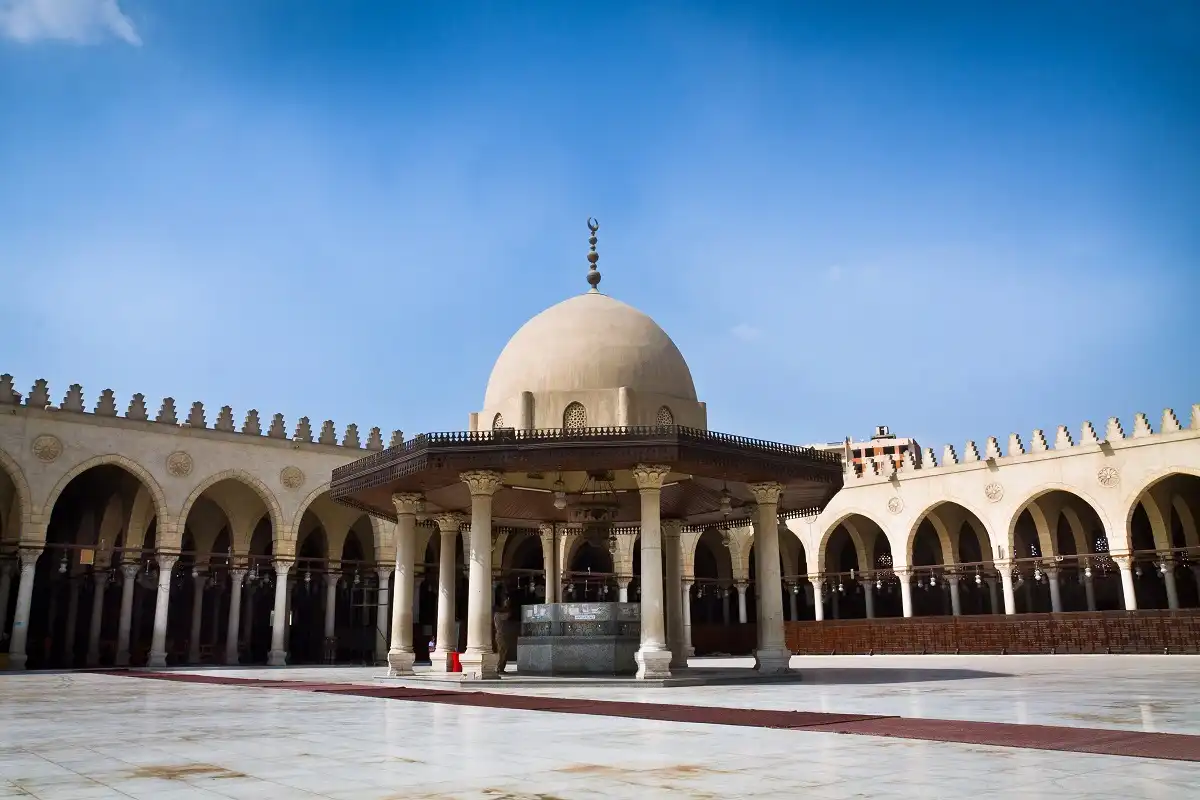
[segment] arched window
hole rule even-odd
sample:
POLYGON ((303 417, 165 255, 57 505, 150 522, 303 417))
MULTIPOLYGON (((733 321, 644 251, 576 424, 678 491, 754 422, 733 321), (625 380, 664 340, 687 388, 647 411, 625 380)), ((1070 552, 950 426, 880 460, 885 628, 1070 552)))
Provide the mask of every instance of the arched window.
POLYGON ((505 427, 505 422, 503 417, 501 413, 497 413, 493 418, 492 427, 493 430, 502 429, 505 427))
POLYGON ((664 405, 659 408, 657 413, 656 422, 657 426, 671 426, 675 424, 673 414, 669 408, 664 405))
POLYGON ((566 408, 563 415, 563 429, 576 430, 587 428, 587 415, 585 407, 581 403, 575 402, 571 402, 566 408))

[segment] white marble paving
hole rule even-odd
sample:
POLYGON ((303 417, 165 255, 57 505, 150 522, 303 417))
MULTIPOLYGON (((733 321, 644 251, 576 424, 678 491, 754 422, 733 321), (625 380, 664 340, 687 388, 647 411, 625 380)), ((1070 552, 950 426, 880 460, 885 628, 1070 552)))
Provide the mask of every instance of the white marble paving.
MULTIPOLYGON (((1200 764, 843 735, 495 709, 79 674, 0 675, 0 797, 73 798, 365 798, 697 798, 754 797, 856 798, 1183 798, 1197 795, 1200 764)), ((796 708, 1199 733, 1200 729, 1200 659, 1164 657, 853 658, 796 658, 813 679, 794 685, 636 689, 619 687, 513 688, 522 693, 768 708, 796 708), (983 670, 1004 675, 943 680, 911 670, 983 670)), ((378 671, 358 669, 221 670, 221 674, 371 684, 378 671)))

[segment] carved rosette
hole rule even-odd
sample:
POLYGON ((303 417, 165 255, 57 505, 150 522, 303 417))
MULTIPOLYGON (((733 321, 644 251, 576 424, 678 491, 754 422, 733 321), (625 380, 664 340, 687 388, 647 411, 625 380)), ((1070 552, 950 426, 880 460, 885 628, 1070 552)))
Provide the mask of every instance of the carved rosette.
POLYGON ((661 489, 664 482, 670 471, 670 467, 666 465, 639 464, 631 471, 640 490, 653 489, 661 489))
POLYGON ((1097 473, 1097 479, 1100 484, 1107 488, 1111 488, 1117 486, 1120 481, 1120 475, 1117 469, 1112 466, 1103 466, 1097 473))
POLYGON ((405 515, 414 516, 423 509, 423 496, 418 493, 395 493, 390 497, 398 515, 405 515))
POLYGON ((990 502, 998 502, 1004 497, 1004 489, 1001 483, 995 482, 991 482, 986 485, 983 490, 986 497, 990 502))
POLYGON ((899 496, 894 496, 887 501, 887 508, 890 513, 895 514, 901 513, 904 507, 904 502, 899 496))
POLYGON ((185 477, 193 472, 194 464, 193 458, 187 452, 181 451, 175 451, 168 455, 166 459, 166 468, 168 473, 175 477, 185 477))
POLYGON ((32 442, 31 449, 34 455, 41 461, 48 463, 52 462, 58 458, 63 452, 63 446, 61 441, 55 436, 48 434, 44 434, 36 437, 32 442))
POLYGON ((473 470, 461 474, 461 480, 466 483, 472 496, 491 496, 502 486, 502 478, 501 473, 490 470, 473 470))
POLYGON ((287 466, 281 470, 279 477, 281 485, 288 489, 297 489, 305 482, 305 476, 302 470, 294 466, 287 466))

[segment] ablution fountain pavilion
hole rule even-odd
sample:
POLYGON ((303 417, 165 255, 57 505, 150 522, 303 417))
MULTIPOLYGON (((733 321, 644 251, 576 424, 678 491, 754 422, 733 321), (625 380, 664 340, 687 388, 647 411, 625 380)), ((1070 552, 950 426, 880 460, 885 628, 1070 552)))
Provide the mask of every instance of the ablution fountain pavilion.
POLYGON ((779 536, 780 519, 818 514, 842 486, 843 470, 839 454, 709 431, 705 404, 698 400, 689 367, 673 341, 649 316, 599 291, 595 222, 589 219, 588 290, 535 315, 509 340, 492 370, 481 411, 470 414, 469 431, 427 433, 334 470, 331 494, 336 501, 395 522, 396 568, 388 673, 396 677, 413 674, 413 599, 418 525, 436 525, 441 534, 436 649, 431 655, 433 673, 448 673, 454 661, 454 547, 461 532, 469 564, 466 646, 460 658, 463 679, 497 679, 497 655, 493 647, 493 610, 501 600, 493 581, 493 547, 500 532, 541 535, 545 562, 545 604, 523 606, 517 656, 518 674, 635 674, 638 679, 662 680, 687 667, 680 535, 688 531, 752 526, 757 586, 778 588, 758 593, 755 668, 761 676, 787 673, 790 655, 785 643, 779 536), (639 602, 597 603, 563 603, 556 568, 559 543, 569 534, 611 550, 618 535, 636 535, 640 556, 639 602))

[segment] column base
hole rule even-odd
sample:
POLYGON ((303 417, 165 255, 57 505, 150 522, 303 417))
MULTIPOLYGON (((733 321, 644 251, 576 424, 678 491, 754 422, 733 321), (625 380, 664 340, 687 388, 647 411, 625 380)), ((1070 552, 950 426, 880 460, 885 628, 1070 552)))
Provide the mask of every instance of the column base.
POLYGON ((224 658, 223 661, 224 664, 230 666, 235 666, 240 665, 240 661, 239 656, 235 653, 231 655, 227 653, 224 658))
POLYGON ((431 655, 431 672, 444 674, 450 672, 451 662, 450 656, 452 651, 436 648, 431 655))
POLYGON ((685 648, 680 647, 676 649, 672 649, 671 654, 670 669, 673 671, 683 670, 688 668, 688 657, 685 648))
POLYGON ((150 651, 148 658, 147 666, 152 668, 165 667, 167 666, 167 654, 164 652, 160 652, 150 651))
POLYGON ((671 677, 670 666, 673 654, 668 650, 649 650, 642 648, 635 653, 635 660, 637 667, 636 678, 640 680, 651 679, 663 679, 671 677))
POLYGON ((268 666, 279 667, 287 665, 287 650, 270 650, 268 656, 268 666))
POLYGON ((463 679, 492 679, 497 678, 499 674, 497 668, 499 659, 497 654, 490 652, 473 652, 469 649, 460 656, 463 679))
POLYGON ((412 668, 415 661, 415 656, 413 652, 409 651, 405 651, 395 650, 388 653, 386 657, 386 662, 388 665, 388 675, 391 677, 413 675, 413 669, 412 668))
POLYGON ((114 665, 120 667, 129 666, 130 662, 130 653, 127 651, 121 651, 116 654, 115 658, 114 665))
POLYGON ((27 655, 21 654, 10 654, 8 662, 8 671, 24 671, 27 661, 27 655))
POLYGON ((783 649, 764 649, 755 651, 755 670, 761 675, 776 675, 785 674, 790 671, 791 652, 785 648, 783 649))

